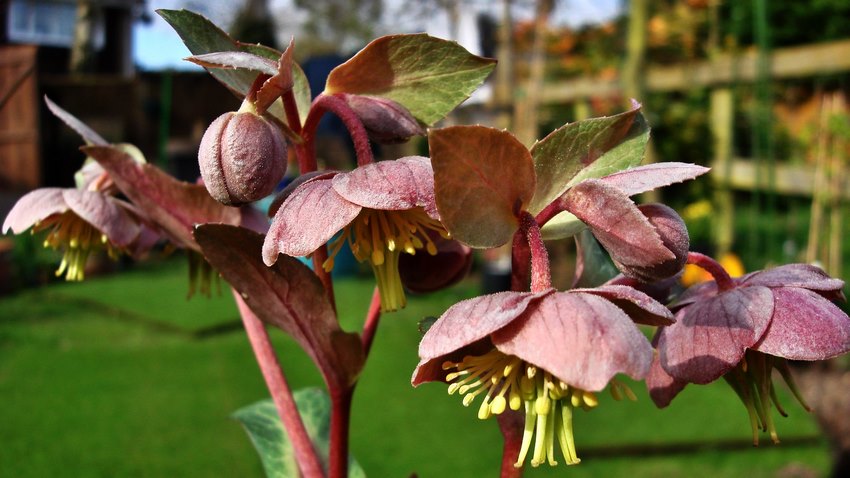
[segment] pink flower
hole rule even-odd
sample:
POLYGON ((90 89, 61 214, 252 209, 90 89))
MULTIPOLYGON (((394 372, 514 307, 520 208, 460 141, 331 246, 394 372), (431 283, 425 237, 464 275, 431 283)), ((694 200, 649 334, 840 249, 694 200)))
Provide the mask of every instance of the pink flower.
POLYGON ((831 302, 842 297, 843 281, 831 278, 817 267, 801 264, 791 264, 764 271, 755 272, 738 279, 723 278, 720 286, 714 281, 691 287, 672 308, 676 311, 676 322, 660 330, 657 336, 658 362, 648 381, 652 397, 659 406, 666 406, 687 383, 707 384, 723 376, 740 396, 747 407, 753 424, 754 442, 758 441, 758 427, 770 433, 773 440, 778 441, 770 413, 771 402, 782 412, 774 394, 770 371, 776 367, 796 393, 785 359, 813 361, 831 358, 850 351, 850 318, 831 302))
POLYGON ((423 251, 436 256, 438 249, 428 232, 435 232, 447 239, 448 234, 440 223, 434 200, 433 172, 428 157, 409 157, 370 164, 346 173, 326 173, 313 176, 295 187, 276 212, 263 247, 264 262, 268 265, 274 264, 280 252, 294 257, 308 255, 329 241, 329 257, 322 267, 329 271, 333 267, 334 257, 347 242, 358 261, 368 261, 376 275, 383 311, 391 311, 404 307, 406 300, 398 269, 400 253, 414 255, 423 251), (337 233, 341 234, 331 241, 337 233))
POLYGON ((575 407, 590 409, 598 404, 594 392, 601 391, 610 381, 612 394, 633 396, 624 384, 614 379, 615 374, 624 373, 638 380, 648 373, 653 350, 634 322, 658 325, 671 323, 671 314, 666 308, 644 294, 626 286, 603 286, 595 289, 575 289, 564 293, 549 289, 539 292, 504 292, 463 301, 450 308, 425 334, 419 348, 420 361, 411 380, 414 385, 439 380, 449 382, 449 393, 460 392, 467 407, 478 395, 484 395, 478 414, 482 420, 509 409, 525 411, 525 427, 521 451, 514 466, 520 467, 529 453, 532 439, 537 435, 530 464, 537 466, 545 462, 555 465, 554 444, 556 438, 568 465, 578 463, 572 431, 572 412, 575 407))
POLYGON ((67 281, 83 280, 85 263, 92 250, 105 249, 110 256, 115 258, 119 250, 128 250, 140 238, 141 226, 127 203, 99 191, 52 188, 43 188, 32 191, 21 198, 6 217, 3 227, 3 233, 10 231, 19 234, 31 228, 33 233, 48 231, 43 246, 63 250, 63 258, 56 275, 65 275, 67 281))

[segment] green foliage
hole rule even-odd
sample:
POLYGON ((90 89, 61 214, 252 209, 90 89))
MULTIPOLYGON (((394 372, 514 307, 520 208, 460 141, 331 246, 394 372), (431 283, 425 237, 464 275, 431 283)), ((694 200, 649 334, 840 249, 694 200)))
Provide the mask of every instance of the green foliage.
MULTIPOLYGON (((270 398, 244 407, 234 412, 233 417, 243 425, 261 458, 267 478, 297 478, 299 474, 293 450, 279 417, 276 407, 270 398)), ((315 388, 297 390, 293 395, 303 422, 317 452, 323 457, 327 457, 329 446, 330 398, 323 390, 315 388)), ((349 459, 349 478, 365 478, 365 473, 355 460, 349 459)))

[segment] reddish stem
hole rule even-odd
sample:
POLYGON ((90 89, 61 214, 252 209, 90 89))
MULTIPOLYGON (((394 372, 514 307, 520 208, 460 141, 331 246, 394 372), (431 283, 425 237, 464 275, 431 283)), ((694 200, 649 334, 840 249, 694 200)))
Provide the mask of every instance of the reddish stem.
POLYGON ((558 198, 547 206, 541 211, 537 215, 535 219, 539 226, 542 227, 550 220, 560 213, 566 211, 562 203, 561 198, 558 198))
POLYGON ((294 146, 300 174, 305 174, 311 172, 316 171, 317 167, 315 155, 311 153, 314 149, 312 148, 313 144, 311 143, 304 142, 302 143, 294 143, 294 146))
POLYGON ((293 89, 289 88, 282 96, 282 100, 289 128, 296 134, 300 134, 302 130, 302 127, 296 101, 294 95, 293 89))
POLYGON ((349 132, 353 141, 359 167, 373 163, 372 150, 366 130, 359 118, 343 99, 333 95, 321 94, 314 100, 309 114, 305 122, 302 135, 306 141, 312 141, 321 116, 327 111, 331 111, 342 120, 349 132))
POLYGON ((338 391, 331 391, 331 406, 329 460, 329 478, 347 478, 348 472, 348 460, 349 432, 351 409, 354 387, 350 386, 338 391))
POLYGON ((531 292, 539 292, 551 288, 551 275, 548 252, 543 241, 539 226, 535 219, 530 213, 523 211, 520 217, 520 231, 526 236, 531 254, 531 292))
POLYGON ((694 264, 710 273, 716 281, 719 290, 722 291, 729 290, 735 287, 735 282, 724 268, 719 263, 709 256, 695 252, 689 252, 687 260, 688 264, 694 264))
POLYGON ((306 478, 323 477, 324 473, 320 462, 299 413, 295 402, 271 343, 267 332, 263 323, 251 310, 237 291, 233 290, 233 294, 237 304, 246 332, 265 381, 275 404, 294 451, 296 460, 301 471, 306 478))
POLYGON ((381 313, 381 305, 379 288, 375 287, 369 309, 365 320, 361 338, 364 354, 367 358, 379 324, 381 313))
POLYGON ((520 229, 514 235, 512 243, 511 254, 511 290, 519 292, 528 290, 530 279, 530 251, 528 242, 520 229))
POLYGON ((514 465, 521 449, 522 441, 524 417, 519 411, 507 410, 505 412, 497 416, 499 427, 504 438, 503 451, 500 474, 500 478, 520 478, 523 474, 523 467, 515 467, 514 465))

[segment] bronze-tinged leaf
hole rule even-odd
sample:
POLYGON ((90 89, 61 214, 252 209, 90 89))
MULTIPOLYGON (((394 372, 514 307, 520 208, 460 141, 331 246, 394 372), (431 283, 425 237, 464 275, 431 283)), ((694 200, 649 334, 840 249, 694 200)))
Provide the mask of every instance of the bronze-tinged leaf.
POLYGON ((631 196, 659 188, 693 179, 709 172, 710 168, 693 164, 673 162, 664 162, 646 165, 619 171, 601 178, 602 181, 619 189, 627 196, 631 196))
POLYGON ((600 177, 638 164, 642 159, 649 130, 639 113, 640 105, 635 103, 633 109, 614 116, 588 119, 568 124, 556 130, 535 144, 531 149, 537 181, 534 197, 528 209, 532 214, 536 214, 565 192, 571 186, 583 179, 600 177), (594 164, 610 150, 611 156, 598 164, 594 164))
POLYGON ((109 143, 88 126, 71 114, 57 105, 45 95, 44 99, 50 111, 67 125, 81 136, 88 145, 106 145, 109 143))
POLYGON ((545 370, 565 383, 589 391, 598 391, 603 389, 615 374, 624 373, 635 379, 643 379, 648 372, 652 357, 652 349, 648 341, 628 316, 606 299, 592 294, 554 293, 540 299, 524 316, 494 333, 491 338, 496 348, 504 353, 516 356, 545 370))
POLYGON ((426 125, 432 125, 469 97, 495 67, 496 60, 475 56, 456 43, 436 38, 421 33, 386 36, 376 39, 348 61, 334 69, 329 75, 325 90, 326 94, 345 93, 387 98, 402 105, 419 121, 426 125))
POLYGON ((239 51, 227 51, 223 52, 215 52, 191 56, 184 59, 206 68, 241 69, 269 75, 274 75, 278 73, 277 64, 273 60, 250 53, 239 51))
POLYGON ((429 134, 429 144, 435 179, 436 203, 443 223, 455 239, 477 248, 496 247, 509 241, 518 227, 518 214, 525 209, 534 191, 535 181, 534 168, 529 151, 510 132, 479 126, 456 126, 433 130, 429 134))
POLYGON ((82 148, 83 152, 98 161, 110 175, 118 188, 150 219, 182 247, 200 250, 192 237, 192 229, 196 224, 211 223, 239 224, 241 219, 239 209, 222 205, 209 196, 204 186, 179 181, 151 164, 140 164, 130 155, 117 148, 109 146, 92 146, 82 148))
MULTIPOLYGON (((292 59, 294 52, 294 40, 290 40, 289 45, 280 57, 278 61, 274 72, 271 73, 272 77, 265 81, 257 93, 257 100, 256 105, 259 112, 263 114, 276 100, 294 87, 293 68, 294 63, 292 59)), ((298 122, 303 123, 303 119, 299 118, 298 122)), ((296 103, 296 110, 300 109, 296 103)), ((296 111, 300 115, 300 111, 296 111)))
POLYGON ((588 225, 595 236, 610 254, 615 263, 628 267, 645 267, 676 259, 675 255, 665 246, 656 230, 630 199, 616 188, 596 179, 590 179, 582 182, 569 190, 563 197, 564 207, 588 225))
POLYGON ((658 347, 662 366, 674 378, 691 383, 706 384, 715 380, 736 366, 744 356, 746 349, 752 347, 762 336, 769 325, 774 312, 774 300, 772 291, 766 287, 756 286, 729 290, 710 298, 700 300, 678 311, 675 316, 676 323, 662 329, 658 338, 658 347))
POLYGON ((263 236, 243 228, 217 224, 206 224, 195 228, 195 237, 205 257, 239 293, 254 313, 266 323, 280 328, 294 339, 314 361, 329 385, 340 387, 346 387, 353 383, 363 366, 364 357, 360 339, 356 334, 347 333, 340 329, 333 308, 321 283, 312 271, 296 259, 282 256, 271 268, 263 263, 261 255, 263 236))

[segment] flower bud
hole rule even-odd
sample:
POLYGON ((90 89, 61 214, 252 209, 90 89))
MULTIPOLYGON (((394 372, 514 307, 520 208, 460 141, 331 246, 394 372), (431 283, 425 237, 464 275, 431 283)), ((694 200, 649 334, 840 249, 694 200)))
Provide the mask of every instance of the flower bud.
POLYGON ((646 204, 637 207, 655 228, 659 235, 665 247, 675 255, 675 259, 668 260, 663 262, 647 266, 627 266, 617 263, 617 267, 628 277, 634 278, 644 282, 653 282, 669 278, 680 272, 686 263, 689 247, 689 237, 685 223, 673 209, 663 204, 646 204))
POLYGON ((280 130, 274 125, 253 112, 240 110, 239 112, 228 112, 217 118, 207 129, 200 144, 199 155, 199 165, 204 184, 212 197, 223 204, 236 206, 256 201, 272 193, 285 174, 286 168, 286 142, 280 130))
POLYGON ((407 141, 412 136, 425 134, 424 130, 406 108, 394 101, 384 98, 345 94, 341 94, 341 96, 360 119, 372 140, 380 143, 389 144, 407 141))

